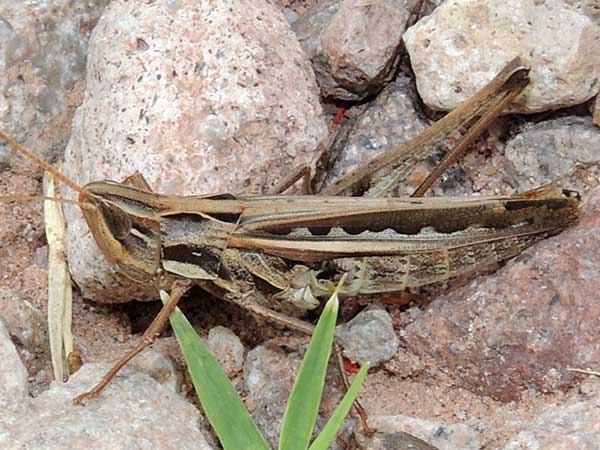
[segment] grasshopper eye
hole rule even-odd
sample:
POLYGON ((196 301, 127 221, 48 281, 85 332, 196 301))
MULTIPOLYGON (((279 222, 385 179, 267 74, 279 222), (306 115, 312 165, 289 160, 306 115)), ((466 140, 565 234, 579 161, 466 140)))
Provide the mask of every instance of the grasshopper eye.
POLYGON ((132 226, 131 217, 117 205, 111 202, 103 201, 99 203, 102 211, 103 218, 108 227, 115 239, 122 240, 126 238, 130 233, 132 226))
POLYGON ((574 198, 579 201, 581 201, 581 196, 580 192, 573 190, 567 189, 563 189, 562 191, 565 196, 569 198, 574 198))

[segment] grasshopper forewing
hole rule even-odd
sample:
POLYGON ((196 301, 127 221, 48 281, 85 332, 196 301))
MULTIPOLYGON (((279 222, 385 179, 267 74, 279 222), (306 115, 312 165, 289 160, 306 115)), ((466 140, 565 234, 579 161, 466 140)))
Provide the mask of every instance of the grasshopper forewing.
MULTIPOLYGON (((112 266, 131 279, 159 285, 167 275, 179 280, 170 301, 145 334, 142 342, 108 374, 94 390, 81 396, 77 400, 96 396, 123 364, 151 342, 190 283, 198 284, 210 292, 237 303, 251 311, 305 332, 310 332, 311 326, 267 308, 275 302, 288 302, 304 308, 316 307, 317 298, 331 293, 331 282, 322 278, 321 273, 347 273, 349 281, 342 291, 343 295, 383 293, 445 281, 451 278, 512 257, 539 240, 558 233, 575 222, 579 212, 579 197, 572 192, 550 187, 505 197, 393 198, 341 197, 332 195, 346 191, 389 165, 395 167, 398 173, 385 180, 383 188, 377 188, 380 195, 404 177, 412 164, 426 157, 438 141, 443 139, 459 125, 476 116, 482 116, 459 146, 443 162, 446 166, 456 159, 487 123, 518 95, 526 84, 528 69, 516 58, 492 82, 420 136, 386 153, 325 189, 326 196, 231 195, 180 196, 154 193, 141 181, 127 185, 110 181, 96 181, 80 187, 0 131, 0 137, 79 193, 79 205, 98 247, 112 266), (270 287, 269 293, 262 293, 252 279, 270 287)), ((429 179, 416 195, 426 190, 429 179)))

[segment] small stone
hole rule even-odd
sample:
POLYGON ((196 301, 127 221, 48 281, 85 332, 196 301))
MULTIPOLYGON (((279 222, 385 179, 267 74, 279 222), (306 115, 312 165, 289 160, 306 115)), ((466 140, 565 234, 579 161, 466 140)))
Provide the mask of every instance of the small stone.
POLYGON ((597 448, 600 441, 600 410, 597 397, 584 402, 568 405, 554 406, 541 413, 537 418, 522 423, 522 430, 504 446, 502 450, 543 449, 563 450, 580 449, 587 449, 592 450, 597 448))
POLYGON ((31 406, 9 423, 0 420, 0 447, 54 450, 69 448, 85 448, 102 450, 117 449, 133 450, 143 448, 154 448, 168 450, 214 450, 203 433, 206 433, 199 412, 183 398, 164 387, 145 374, 135 371, 130 367, 124 368, 98 397, 87 401, 84 407, 73 405, 72 400, 75 396, 89 389, 98 382, 111 365, 104 364, 86 364, 65 384, 56 382, 51 385, 50 389, 31 401, 31 406))
MULTIPOLYGON (((573 175, 568 179, 573 181, 570 187, 585 188, 585 179, 579 179, 589 174, 583 170, 579 173, 575 173, 576 168, 600 163, 600 129, 594 126, 589 117, 563 117, 534 124, 517 135, 508 142, 505 149, 506 163, 504 170, 510 184, 516 187, 518 191, 524 191, 563 177, 573 175)), ((591 181, 597 181, 597 177, 591 181)))
POLYGON ((323 97, 329 97, 341 100, 360 100, 379 91, 393 76, 398 63, 401 39, 413 4, 413 0, 327 0, 318 3, 292 25, 299 40, 312 62, 323 97))
MULTIPOLYGON (((272 389, 274 384, 289 387, 287 393, 284 393, 282 401, 285 403, 290 390, 301 363, 302 356, 295 351, 290 353, 283 350, 282 346, 266 345, 260 345, 248 352, 244 366, 243 376, 249 396, 250 400, 255 401, 266 395, 269 396, 276 392, 272 389)), ((273 404, 278 403, 278 401, 273 401, 273 404)), ((276 398, 281 398, 277 394, 276 398)))
POLYGON ((583 381, 578 387, 578 392, 584 397, 591 398, 596 397, 600 398, 600 379, 594 376, 590 376, 583 381))
POLYGON ((19 346, 26 365, 30 370, 32 375, 46 366, 49 359, 49 343, 46 318, 44 314, 17 293, 9 289, 4 288, 0 288, 0 319, 4 321, 6 328, 16 344, 19 346))
POLYGON ((467 425, 461 424, 446 424, 442 422, 425 420, 402 415, 386 416, 375 416, 369 416, 369 426, 377 431, 368 448, 374 450, 420 449, 427 450, 437 449, 442 450, 477 450, 481 449, 479 434, 467 425), (395 438, 396 442, 405 446, 390 447, 395 438))
POLYGON ((249 352, 245 361, 243 376, 251 403, 248 405, 254 419, 272 448, 277 447, 283 416, 292 385, 301 363, 301 355, 295 351, 288 353, 281 346, 267 345, 260 345, 249 352))
POLYGON ((222 366, 229 377, 232 377, 242 371, 244 362, 244 347, 239 338, 234 332, 223 326, 218 326, 211 329, 208 334, 207 345, 212 353, 222 366))
POLYGON ((467 416, 467 411, 463 410, 458 410, 460 411, 455 412, 454 416, 459 420, 461 421, 465 421, 467 419, 468 415, 467 416))
POLYGON ((597 55, 600 51, 600 23, 569 0, 532 1, 528 0, 448 0, 406 31, 403 38, 416 76, 418 89, 424 102, 431 108, 439 110, 452 110, 492 79, 499 70, 515 57, 521 55, 531 63, 530 83, 511 110, 523 113, 541 112, 581 104, 598 93, 600 72, 597 55))
POLYGON ((35 251, 32 261, 33 264, 45 269, 47 269, 48 265, 48 245, 44 245, 44 246, 37 248, 35 251))
POLYGON ((350 321, 336 327, 336 335, 343 348, 343 352, 346 357, 353 361, 363 365, 368 362, 373 366, 375 366, 393 357, 397 350, 399 345, 399 339, 395 332, 391 318, 385 309, 366 309, 360 313, 350 321))
POLYGON ((271 388, 268 395, 259 398, 252 411, 252 417, 264 436, 271 448, 276 448, 278 443, 280 433, 283 419, 291 386, 285 386, 278 384, 274 384, 271 388))
POLYGON ((136 356, 130 363, 131 366, 142 372, 147 374, 155 380, 173 392, 178 392, 183 378, 182 374, 178 371, 175 365, 171 359, 163 353, 152 348, 146 348, 143 352, 136 356))
POLYGON ((273 3, 281 9, 284 10, 288 9, 299 15, 303 15, 309 9, 319 2, 321 0, 304 0, 300 1, 296 0, 273 0, 273 3))
POLYGON ((411 353, 400 350, 389 360, 384 363, 384 368, 398 377, 403 378, 412 378, 417 376, 423 372, 425 368, 424 364, 418 356, 411 353))

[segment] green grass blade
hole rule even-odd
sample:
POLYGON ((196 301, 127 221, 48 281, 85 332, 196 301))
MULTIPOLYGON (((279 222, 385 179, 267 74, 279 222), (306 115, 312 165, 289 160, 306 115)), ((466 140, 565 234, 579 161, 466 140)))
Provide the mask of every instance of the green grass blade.
POLYGON ((359 371, 352 384, 339 404, 323 429, 308 449, 310 450, 327 450, 335 438, 345 418, 349 412, 367 374, 369 365, 365 364, 359 371))
MULTIPOLYGON (((318 410, 324 385, 325 376, 331 351, 339 304, 336 290, 327 303, 318 322, 293 386, 283 420, 279 444, 279 450, 306 450, 317 418, 318 410)), ((344 281, 344 277, 338 285, 338 290, 344 281)))
MULTIPOLYGON (((180 310, 176 308, 170 316, 170 321, 188 367, 198 397, 210 422, 218 436, 222 446, 226 450, 270 450, 266 442, 228 378, 196 332, 180 310)), ((161 290, 161 300, 166 301, 166 294, 161 290)))

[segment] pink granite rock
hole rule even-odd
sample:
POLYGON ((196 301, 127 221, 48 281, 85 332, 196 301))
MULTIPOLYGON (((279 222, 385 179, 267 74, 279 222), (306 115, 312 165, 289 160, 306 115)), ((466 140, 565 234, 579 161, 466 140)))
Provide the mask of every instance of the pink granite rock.
POLYGON ((111 366, 104 364, 86 364, 66 383, 55 383, 47 390, 34 399, 27 398, 22 402, 28 407, 6 419, 0 415, 0 448, 9 449, 25 448, 34 450, 83 449, 107 450, 112 449, 134 450, 144 448, 154 448, 168 450, 214 450, 199 411, 182 397, 166 388, 148 376, 129 367, 125 368, 102 393, 100 397, 91 400, 83 407, 72 404, 73 397, 91 388, 111 366))
MULTIPOLYGON (((144 3, 116 0, 107 8, 90 40, 86 97, 75 118, 72 136, 67 149, 64 170, 82 183, 105 179, 120 180, 136 171, 142 172, 155 191, 182 194, 222 192, 260 192, 270 187, 294 166, 312 162, 317 155, 317 146, 327 133, 312 69, 280 10, 264 0, 232 2, 221 0, 209 3, 186 0, 174 3, 166 0, 144 3)), ((156 289, 132 285, 131 281, 116 277, 106 265, 78 212, 72 208, 67 212, 69 245, 68 252, 72 275, 86 297, 101 302, 119 302, 133 299, 156 299, 156 289)))
POLYGON ((523 425, 523 430, 510 440, 501 450, 545 449, 560 450, 571 450, 596 449, 600 440, 600 410, 597 398, 572 404, 549 408, 537 417, 523 425))

